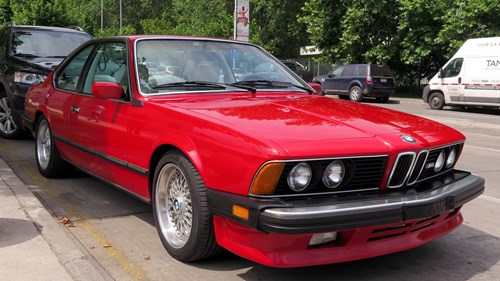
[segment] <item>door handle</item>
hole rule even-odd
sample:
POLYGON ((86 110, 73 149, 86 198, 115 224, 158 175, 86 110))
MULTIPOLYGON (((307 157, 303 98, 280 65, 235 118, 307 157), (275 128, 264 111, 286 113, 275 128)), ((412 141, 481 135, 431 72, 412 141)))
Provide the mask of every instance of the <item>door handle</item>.
POLYGON ((458 77, 458 84, 461 84, 462 82, 462 81, 461 77, 458 77))
POLYGON ((76 112, 74 113, 79 113, 80 112, 80 108, 76 106, 71 106, 71 111, 76 112))

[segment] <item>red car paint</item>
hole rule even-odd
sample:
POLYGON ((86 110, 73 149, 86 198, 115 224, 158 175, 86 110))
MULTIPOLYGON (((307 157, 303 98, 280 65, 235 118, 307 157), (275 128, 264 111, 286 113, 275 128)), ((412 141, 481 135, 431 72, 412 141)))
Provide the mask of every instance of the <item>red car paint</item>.
MULTIPOLYGON (((465 138, 460 132, 439 123, 404 113, 363 104, 332 99, 308 93, 296 88, 280 89, 259 89, 255 92, 240 89, 204 91, 187 90, 170 93, 144 94, 139 81, 135 50, 138 40, 199 40, 195 38, 173 37, 135 37, 119 37, 127 45, 129 80, 129 97, 121 100, 98 98, 74 90, 68 91, 57 86, 57 76, 84 47, 76 51, 53 73, 42 83, 31 88, 26 97, 24 124, 36 136, 38 120, 43 116, 48 120, 61 157, 74 165, 147 201, 152 201, 153 176, 159 155, 171 148, 177 148, 193 165, 208 189, 243 198, 254 198, 249 192, 251 184, 262 165, 269 161, 360 157, 387 155, 387 164, 378 188, 382 197, 389 194, 388 181, 399 154, 403 152, 418 152, 464 142, 465 138), (402 141, 401 136, 412 136, 415 143, 402 141)), ((307 247, 313 233, 275 233, 251 226, 230 215, 222 215, 218 206, 213 206, 213 222, 217 244, 248 259, 271 266, 280 267, 308 266, 361 259, 409 249, 428 242, 455 229, 463 220, 458 207, 441 211, 429 217, 372 225, 338 229, 338 239, 334 243, 307 247)), ((302 83, 294 74, 286 74, 287 79, 298 79, 293 83, 302 83)), ((107 40, 90 41, 87 47, 107 40)), ((315 195, 306 195, 310 200, 314 202, 315 195)), ((422 211, 431 212, 434 205, 422 211)), ((233 41, 211 40, 222 43, 233 41)))

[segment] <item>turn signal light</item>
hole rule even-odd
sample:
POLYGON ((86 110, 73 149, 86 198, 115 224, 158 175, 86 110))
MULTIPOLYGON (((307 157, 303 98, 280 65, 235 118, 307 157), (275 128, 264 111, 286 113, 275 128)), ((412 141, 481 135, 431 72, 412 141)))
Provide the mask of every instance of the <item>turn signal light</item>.
POLYGON ((232 214, 236 217, 246 220, 250 219, 249 218, 249 210, 243 207, 237 205, 233 205, 232 208, 232 214))
POLYGON ((285 166, 285 163, 276 163, 268 163, 263 166, 258 172, 252 183, 250 190, 250 194, 255 195, 272 195, 276 188, 277 184, 285 166))

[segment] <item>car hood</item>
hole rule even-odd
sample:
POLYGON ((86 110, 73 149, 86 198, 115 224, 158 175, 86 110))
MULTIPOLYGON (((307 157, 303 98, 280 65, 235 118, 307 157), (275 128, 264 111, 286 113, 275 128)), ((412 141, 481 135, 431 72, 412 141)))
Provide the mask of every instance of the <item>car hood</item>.
POLYGON ((40 57, 34 58, 30 58, 14 57, 15 61, 16 61, 18 66, 20 69, 29 70, 33 70, 46 74, 50 73, 53 70, 61 63, 64 58, 46 58, 40 57))
POLYGON ((388 135, 407 135, 417 138, 435 138, 435 132, 451 128, 433 121, 412 115, 380 107, 317 96, 303 95, 257 96, 233 96, 218 97, 214 95, 202 99, 196 98, 178 100, 173 103, 169 102, 170 106, 176 106, 213 120, 237 130, 266 138, 280 144, 366 138, 373 138, 377 136, 388 135))

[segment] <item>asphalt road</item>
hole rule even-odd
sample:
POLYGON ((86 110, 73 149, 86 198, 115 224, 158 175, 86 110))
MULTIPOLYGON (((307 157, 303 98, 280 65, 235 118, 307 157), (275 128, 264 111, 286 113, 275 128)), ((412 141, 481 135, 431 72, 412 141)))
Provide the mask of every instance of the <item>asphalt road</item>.
POLYGON ((34 159, 34 141, 30 139, 12 141, 0 139, 0 155, 52 214, 58 218, 69 217, 73 223, 73 227, 66 227, 67 233, 80 247, 110 280, 405 280, 500 280, 500 121, 500 109, 470 109, 466 110, 446 108, 440 111, 431 110, 419 100, 391 100, 388 104, 369 103, 415 114, 445 123, 462 131, 468 139, 457 168, 473 171, 486 179, 486 193, 463 208, 465 223, 452 233, 425 245, 408 251, 360 261, 315 267, 292 269, 274 269, 257 264, 228 253, 203 262, 184 264, 172 259, 163 248, 154 226, 151 206, 82 173, 76 172, 63 179, 47 179, 39 174, 34 159))

